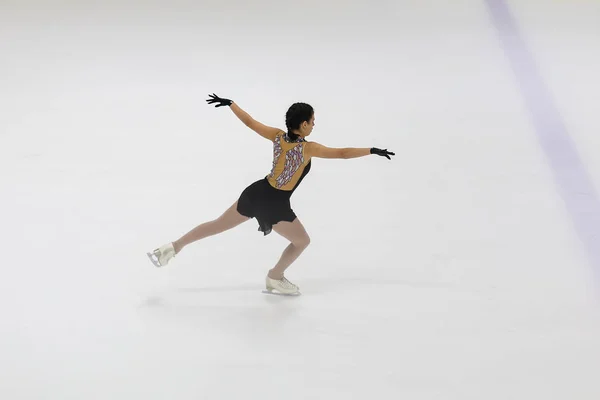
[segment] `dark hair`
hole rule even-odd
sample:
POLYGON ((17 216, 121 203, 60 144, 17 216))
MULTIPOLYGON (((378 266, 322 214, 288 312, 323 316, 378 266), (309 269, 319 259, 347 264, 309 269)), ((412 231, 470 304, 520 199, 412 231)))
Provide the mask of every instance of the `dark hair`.
POLYGON ((310 121, 314 113, 314 110, 312 106, 308 104, 300 102, 298 102, 291 105, 288 110, 286 114, 286 125, 288 132, 288 136, 293 140, 297 140, 299 136, 291 131, 299 128, 303 121, 310 121))

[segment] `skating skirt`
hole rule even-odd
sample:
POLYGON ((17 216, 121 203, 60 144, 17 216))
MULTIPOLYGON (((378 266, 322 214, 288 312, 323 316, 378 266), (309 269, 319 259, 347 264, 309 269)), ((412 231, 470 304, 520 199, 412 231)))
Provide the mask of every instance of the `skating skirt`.
POLYGON ((250 218, 256 218, 259 226, 258 230, 262 232, 265 236, 272 232, 272 226, 281 221, 293 222, 296 218, 296 215, 292 209, 290 203, 290 198, 293 191, 286 191, 277 189, 271 186, 266 177, 249 185, 241 194, 238 200, 237 211, 241 214, 250 218))

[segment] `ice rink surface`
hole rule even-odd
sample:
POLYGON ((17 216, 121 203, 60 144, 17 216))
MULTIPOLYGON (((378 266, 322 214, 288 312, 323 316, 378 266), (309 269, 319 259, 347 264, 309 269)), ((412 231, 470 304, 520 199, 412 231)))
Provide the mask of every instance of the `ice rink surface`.
MULTIPOLYGON (((3 244, 0 289, 0 399, 39 399, 409 399, 414 400, 599 399, 597 372, 600 367, 600 267, 585 244, 566 199, 593 194, 569 192, 557 179, 531 112, 492 9, 495 0, 330 2, 305 1, 140 2, 0 2, 0 238, 3 244), (317 124, 310 139, 332 147, 381 147, 397 153, 392 162, 377 156, 348 160, 316 160, 291 203, 312 239, 311 244, 286 274, 304 293, 295 299, 263 295, 264 277, 288 243, 275 233, 263 238, 255 220, 187 247, 166 269, 155 269, 144 253, 223 213, 248 185, 271 171, 271 144, 247 128, 227 109, 208 106, 204 100, 209 92, 233 99, 260 122, 284 128, 284 113, 295 100, 313 104, 317 124)), ((508 5, 522 36, 557 112, 547 117, 562 121, 593 190, 600 188, 600 79, 600 2, 510 1, 508 5)), ((600 226, 587 222, 588 243, 598 244, 600 226)))

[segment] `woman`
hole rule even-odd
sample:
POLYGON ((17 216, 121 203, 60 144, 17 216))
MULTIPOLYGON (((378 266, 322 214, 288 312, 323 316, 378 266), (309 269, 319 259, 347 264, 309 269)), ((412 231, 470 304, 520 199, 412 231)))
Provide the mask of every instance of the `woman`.
POLYGON ((195 241, 229 230, 252 218, 256 218, 259 226, 258 230, 267 235, 273 230, 291 242, 283 252, 277 264, 269 270, 266 279, 266 291, 271 292, 275 291, 281 294, 299 294, 299 287, 291 282, 284 276, 284 272, 309 245, 310 239, 304 227, 291 208, 290 197, 310 170, 312 157, 347 159, 375 154, 391 159, 394 153, 376 148, 329 148, 315 142, 308 142, 305 138, 311 134, 315 122, 314 109, 306 103, 295 103, 288 110, 286 114, 287 131, 265 125, 255 120, 230 99, 221 98, 214 94, 206 101, 218 107, 228 106, 237 117, 248 127, 273 143, 273 162, 270 174, 247 187, 241 194, 236 202, 217 219, 199 225, 175 241, 164 245, 147 254, 153 263, 158 267, 164 266, 186 246, 195 241))

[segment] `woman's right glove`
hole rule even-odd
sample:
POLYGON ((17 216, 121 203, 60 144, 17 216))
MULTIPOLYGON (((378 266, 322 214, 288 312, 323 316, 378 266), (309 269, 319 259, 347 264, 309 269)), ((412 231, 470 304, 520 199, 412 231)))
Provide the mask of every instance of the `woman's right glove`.
POLYGON ((371 154, 375 154, 381 156, 383 156, 391 160, 390 155, 394 156, 396 154, 392 152, 388 152, 387 149, 382 150, 382 149, 375 148, 371 148, 370 152, 371 154))

